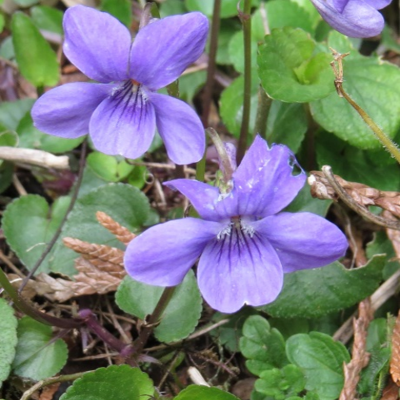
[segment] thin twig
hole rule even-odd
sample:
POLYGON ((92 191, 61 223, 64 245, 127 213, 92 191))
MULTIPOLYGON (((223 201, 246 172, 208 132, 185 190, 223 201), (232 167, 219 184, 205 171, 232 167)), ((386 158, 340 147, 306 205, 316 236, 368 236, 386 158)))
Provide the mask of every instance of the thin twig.
POLYGON ((77 199, 82 180, 87 146, 87 141, 85 140, 82 146, 80 159, 79 166, 79 173, 71 199, 70 203, 66 212, 57 230, 51 240, 42 254, 22 283, 19 289, 19 293, 21 292, 30 279, 35 273, 38 269, 48 254, 49 254, 60 235, 63 227, 70 213, 74 206, 77 199))
POLYGON ((41 150, 31 149, 19 148, 4 146, 0 146, 0 159, 5 160, 12 162, 21 162, 30 164, 38 166, 45 168, 52 168, 64 170, 69 170, 69 160, 67 156, 56 156, 50 153, 41 150))
POLYGON ((28 193, 20 181, 16 173, 14 173, 12 177, 12 181, 15 188, 20 196, 26 196, 28 193))
POLYGON ((367 209, 358 203, 350 196, 348 194, 337 181, 333 174, 330 166, 323 166, 322 171, 329 183, 334 189, 337 194, 344 203, 353 210, 368 220, 378 225, 388 228, 396 230, 400 230, 400 222, 388 220, 372 213, 367 209))

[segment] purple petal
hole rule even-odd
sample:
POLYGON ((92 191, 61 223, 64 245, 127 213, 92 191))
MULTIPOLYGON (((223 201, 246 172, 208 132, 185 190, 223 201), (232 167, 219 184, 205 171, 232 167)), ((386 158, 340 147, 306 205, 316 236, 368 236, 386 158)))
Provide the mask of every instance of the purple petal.
POLYGON ((151 93, 151 100, 156 112, 156 122, 158 131, 164 142, 169 158, 175 163, 180 165, 193 163, 199 161, 203 156, 205 149, 205 133, 201 122, 198 116, 195 112, 189 105, 182 101, 173 97, 154 93, 151 93))
POLYGON ((139 157, 145 153, 151 145, 155 132, 155 112, 151 103, 143 91, 132 85, 130 81, 126 81, 124 85, 115 90, 112 96, 104 100, 94 112, 90 121, 89 129, 94 145, 96 149, 106 154, 115 155, 122 155, 128 158, 134 159, 139 157))
POLYGON ((234 215, 252 215, 258 217, 262 217, 274 214, 280 211, 290 203, 304 185, 306 178, 306 174, 302 171, 294 177, 293 173, 294 165, 298 166, 297 162, 293 154, 288 147, 281 145, 274 145, 269 149, 266 141, 257 136, 233 176, 234 180, 234 189, 231 195, 221 202, 227 209, 236 208, 234 215))
POLYGON ((346 6, 350 0, 332 0, 333 5, 335 9, 341 13, 346 6))
POLYGON ((131 51, 130 76, 147 87, 153 90, 157 90, 169 84, 178 78, 187 67, 199 58, 204 50, 208 31, 208 19, 202 14, 198 12, 193 12, 183 15, 171 16, 152 22, 140 30, 135 39, 131 51))
POLYGON ((124 260, 124 264, 128 274, 137 281, 156 286, 174 286, 179 284, 200 255, 207 243, 217 235, 221 228, 220 223, 209 222, 194 218, 187 218, 171 221, 152 227, 131 241, 126 250, 124 260))
POLYGON ((85 6, 78 5, 68 9, 65 13, 63 24, 65 33, 65 39, 63 48, 65 54, 71 62, 90 78, 100 82, 106 83, 114 81, 121 81, 128 78, 128 66, 129 54, 131 43, 131 36, 127 28, 111 15, 85 6))
POLYGON ((285 273, 291 272, 303 269, 317 268, 331 263, 344 255, 348 246, 346 238, 337 226, 317 215, 305 212, 306 213, 281 213, 277 215, 267 217, 252 224, 256 231, 271 242, 277 253, 281 261, 285 273))
POLYGON ((48 91, 37 100, 34 105, 31 112, 35 127, 40 130, 49 134, 65 138, 75 138, 89 133, 89 122, 92 114, 102 101, 110 95, 115 85, 109 84, 99 84, 78 82, 66 84, 48 91))
POLYGON ((334 6, 332 0, 311 0, 314 5, 323 18, 336 30, 350 37, 365 38, 375 36, 382 32, 384 25, 384 20, 381 14, 377 11, 377 7, 364 0, 350 0, 341 13, 334 6))
POLYGON ((382 9, 388 6, 392 1, 393 0, 364 0, 365 2, 366 3, 378 10, 382 9))
POLYGON ((198 281, 200 290, 204 298, 211 307, 223 313, 234 313, 246 304, 256 306, 267 304, 275 300, 282 288, 283 280, 283 274, 281 264, 276 253, 268 241, 262 241, 256 235, 252 237, 239 230, 233 229, 230 235, 226 235, 220 239, 215 239, 207 245, 200 259, 198 267, 198 281))
POLYGON ((204 219, 211 221, 216 221, 221 220, 215 210, 215 204, 220 196, 219 189, 208 184, 194 180, 186 179, 177 179, 171 181, 165 182, 164 185, 172 189, 177 190, 187 197, 200 216, 204 219))

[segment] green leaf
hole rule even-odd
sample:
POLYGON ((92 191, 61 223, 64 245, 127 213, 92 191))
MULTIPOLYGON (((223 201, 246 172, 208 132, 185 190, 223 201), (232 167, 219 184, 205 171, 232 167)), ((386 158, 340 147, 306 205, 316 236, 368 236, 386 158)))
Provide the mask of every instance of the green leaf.
POLYGON ((125 247, 110 232, 99 224, 96 218, 96 212, 101 211, 105 212, 118 222, 127 228, 132 231, 137 231, 146 221, 149 216, 149 203, 147 197, 137 189, 129 185, 120 184, 105 185, 91 191, 87 194, 79 198, 69 216, 64 226, 60 237, 49 256, 49 263, 51 271, 60 272, 66 275, 72 275, 76 273, 74 266, 74 260, 79 256, 75 252, 67 248, 63 245, 62 238, 67 237, 71 237, 94 243, 105 244, 123 249, 125 247))
POLYGON ((63 16, 63 12, 52 7, 42 5, 40 6, 36 6, 31 8, 31 17, 34 24, 40 29, 56 33, 63 36, 63 28, 62 24, 63 16))
POLYGON ((176 400, 239 400, 238 398, 231 394, 223 391, 219 389, 205 386, 196 385, 192 385, 187 387, 187 388, 180 392, 178 396, 173 399, 176 400))
POLYGON ((130 27, 132 19, 131 0, 101 0, 101 10, 108 13, 112 15, 122 22, 125 26, 130 27))
POLYGON ((193 73, 182 75, 179 79, 179 87, 180 99, 185 101, 193 105, 193 99, 196 94, 203 86, 206 80, 206 71, 198 71, 193 73))
POLYGON ((350 361, 349 353, 343 344, 334 341, 330 336, 317 332, 312 332, 309 334, 300 334, 290 337, 286 344, 286 352, 290 361, 302 369, 306 378, 306 383, 305 388, 308 390, 314 390, 319 396, 321 400, 333 400, 338 398, 343 386, 344 381, 343 374, 343 363, 350 361))
POLYGON ((278 400, 284 400, 301 392, 304 390, 306 381, 302 370, 295 365, 289 364, 280 369, 275 368, 273 369, 263 371, 260 376, 261 379, 256 380, 254 388, 259 392, 278 400))
MULTIPOLYGON (((18 256, 27 269, 31 269, 39 258, 59 226, 68 206, 70 201, 68 197, 62 197, 55 201, 51 209, 43 197, 36 195, 26 195, 15 200, 8 205, 3 215, 2 228, 8 244, 18 256)), ((38 271, 45 272, 49 272, 49 256, 47 256, 38 271)))
POLYGON ((240 340, 239 344, 240 350, 247 359, 246 366, 251 373, 260 376, 262 371, 274 368, 280 368, 289 363, 285 354, 285 343, 283 338, 279 331, 274 328, 271 329, 267 320, 260 316, 250 316, 246 321, 243 327, 243 336, 240 340))
POLYGON ((352 306, 370 295, 377 289, 382 278, 382 271, 385 261, 385 255, 376 255, 363 267, 349 270, 344 268, 339 262, 335 262, 325 267, 307 270, 302 270, 285 275, 283 290, 274 302, 261 308, 272 316, 289 318, 296 317, 314 318, 352 306))
POLYGON ((299 149, 301 144, 304 139, 308 126, 306 114, 303 105, 294 103, 285 103, 277 101, 273 101, 268 115, 267 124, 267 142, 271 144, 276 143, 287 145, 295 154, 299 149))
POLYGON ((147 398, 151 399, 154 395, 154 387, 152 382, 146 373, 142 372, 139 368, 133 368, 127 365, 113 365, 106 368, 100 368, 93 372, 87 373, 73 383, 61 397, 60 400, 139 400, 147 398))
POLYGON ((38 3, 40 1, 38 0, 13 0, 17 5, 21 7, 26 8, 38 3))
POLYGON ((308 102, 326 97, 335 90, 332 84, 334 77, 330 66, 331 56, 321 52, 309 35, 303 30, 288 27, 274 30, 265 38, 265 43, 260 46, 258 58, 259 75, 264 89, 271 98, 287 102, 308 102))
POLYGON ((12 178, 14 171, 14 164, 10 162, 1 162, 0 165, 0 193, 4 192, 11 184, 12 182, 12 178))
POLYGON ((135 167, 129 164, 121 157, 107 155, 96 151, 91 153, 90 153, 87 159, 87 163, 95 174, 101 178, 107 181, 113 182, 117 182, 124 179, 132 172, 135 167))
MULTIPOLYGON (((224 90, 221 96, 220 105, 220 113, 223 120, 230 133, 231 133, 238 138, 240 133, 240 129, 243 113, 243 100, 244 80, 243 76, 240 76, 234 80, 229 87, 224 90)), ((258 99, 257 92, 259 86, 256 77, 252 81, 252 88, 250 121, 249 130, 251 133, 254 129, 258 99)))
MULTIPOLYGON (((166 343, 177 341, 185 338, 194 331, 200 317, 202 308, 202 300, 193 271, 189 271, 182 283, 177 288, 161 319, 161 323, 154 329, 154 333, 158 340, 166 343)), ((136 316, 143 320, 149 314, 153 312, 160 297, 165 288, 147 285, 133 280, 127 276, 120 285, 116 294, 116 301, 118 305, 123 311, 136 316)))
POLYGON ((73 139, 62 138, 50 135, 40 131, 33 126, 33 122, 30 113, 27 113, 20 121, 16 129, 19 136, 19 147, 38 149, 57 154, 64 153, 73 149, 83 142, 85 136, 73 139))
POLYGON ((137 187, 138 189, 142 189, 146 183, 149 172, 145 166, 136 165, 131 172, 128 177, 128 183, 133 186, 137 187))
MULTIPOLYGON (((351 45, 347 38, 336 32, 332 32, 329 37, 328 45, 340 52, 350 51, 351 55, 344 59, 344 81, 343 86, 345 90, 358 105, 365 110, 374 121, 390 138, 394 137, 400 127, 400 71, 397 66, 383 61, 376 56, 366 57, 361 56, 351 45)), ((311 112, 315 120, 326 130, 333 133, 343 140, 348 142, 352 145, 362 149, 376 149, 381 147, 380 143, 375 137, 371 130, 354 109, 349 105, 345 99, 339 97, 336 92, 332 92, 328 97, 311 103, 311 112)))
POLYGON ((20 121, 28 111, 30 111, 34 103, 34 99, 23 99, 10 102, 0 102, 0 120, 2 125, 11 130, 16 130, 17 127, 20 121))
POLYGON ((5 25, 5 19, 3 14, 0 14, 0 33, 2 33, 5 25))
POLYGON ((374 233, 374 237, 373 241, 369 242, 366 247, 366 254, 368 258, 372 257, 376 254, 386 254, 386 258, 387 260, 383 269, 382 275, 384 280, 386 280, 394 273, 399 270, 400 266, 399 262, 396 257, 392 242, 388 239, 386 233, 383 231, 379 231, 374 233))
POLYGON ((252 315, 256 315, 257 311, 252 307, 243 307, 241 310, 233 314, 228 315, 217 312, 213 315, 212 320, 213 322, 217 322, 223 319, 229 319, 229 322, 211 331, 210 333, 218 343, 226 348, 233 353, 239 351, 239 340, 242 335, 243 326, 247 318, 252 315))
POLYGON ((15 354, 15 348, 17 344, 17 320, 14 315, 14 311, 12 307, 8 305, 4 299, 0 299, 0 313, 1 317, 0 322, 0 389, 3 383, 8 377, 11 369, 11 365, 13 361, 15 354))
POLYGON ((161 18, 172 15, 185 14, 183 13, 187 12, 184 2, 181 0, 170 0, 166 2, 162 2, 159 6, 159 9, 161 18))
POLYGON ((59 68, 56 55, 49 44, 40 33, 38 29, 27 15, 20 13, 14 13, 11 23, 12 34, 16 58, 21 74, 36 87, 48 86, 52 86, 56 85, 59 79, 59 68))
POLYGON ((40 323, 28 317, 23 317, 18 324, 18 342, 16 350, 16 355, 13 364, 13 369, 15 374, 25 378, 29 378, 35 380, 41 380, 52 376, 59 372, 65 364, 67 360, 68 352, 66 344, 63 340, 59 339, 52 341, 52 327, 40 323))
MULTIPOLYGON (((212 18, 213 12, 213 1, 195 0, 185 0, 186 8, 190 11, 200 11, 207 16, 212 18)), ((221 18, 229 18, 238 15, 237 4, 237 0, 225 0, 221 2, 221 8, 220 12, 221 18)), ((255 6, 259 4, 259 0, 252 0, 252 5, 255 6)))
POLYGON ((378 151, 364 151, 349 145, 335 136, 326 132, 322 132, 317 136, 316 145, 317 161, 319 166, 330 165, 334 173, 349 181, 362 183, 381 190, 395 191, 400 189, 400 176, 397 163, 391 165, 389 161, 391 156, 382 149, 378 151), (380 166, 375 164, 374 160, 379 159, 380 166))
POLYGON ((325 217, 329 208, 332 203, 332 200, 323 200, 317 199, 312 197, 310 191, 310 187, 306 184, 300 191, 290 205, 285 208, 284 211, 289 212, 309 212, 325 217))

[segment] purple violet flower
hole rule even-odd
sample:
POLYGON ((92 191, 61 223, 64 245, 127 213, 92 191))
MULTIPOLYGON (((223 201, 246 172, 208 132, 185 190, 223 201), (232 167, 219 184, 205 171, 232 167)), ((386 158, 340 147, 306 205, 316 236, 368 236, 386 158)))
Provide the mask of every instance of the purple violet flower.
POLYGON ((156 93, 158 89, 166 86, 177 79, 188 66, 198 59, 203 52, 208 32, 208 20, 203 14, 196 12, 174 16, 152 21, 138 32, 133 43, 128 29, 112 16, 88 7, 78 5, 66 10, 63 23, 65 33, 64 52, 70 61, 90 78, 101 83, 69 83, 51 90, 38 99, 31 112, 36 127, 46 133, 65 138, 75 138, 90 133, 95 148, 104 153, 123 156, 134 159, 140 157, 150 146, 157 128, 164 142, 170 159, 178 164, 194 163, 201 159, 205 148, 205 133, 196 112, 184 102, 176 98, 156 93))
POLYGON ((307 212, 297 213, 279 212, 293 200, 306 181, 306 174, 302 171, 297 175, 293 175, 293 168, 297 163, 291 151, 285 145, 275 145, 270 148, 264 140, 257 137, 232 177, 233 190, 223 195, 218 188, 195 180, 181 179, 170 181, 166 185, 179 191, 189 199, 202 219, 190 218, 169 221, 150 228, 132 241, 127 248, 124 261, 127 272, 133 279, 147 284, 166 287, 178 285, 200 256, 197 272, 199 288, 204 298, 212 308, 225 313, 232 313, 238 310, 245 304, 256 306, 267 304, 275 300, 282 288, 284 274, 302 269, 321 267, 343 256, 348 246, 346 238, 336 226, 319 216, 307 212))
POLYGON ((336 30, 348 36, 358 38, 366 38, 375 36, 381 33, 384 27, 384 20, 381 14, 377 11, 385 7, 391 3, 391 0, 311 0, 311 1, 323 18, 336 30))

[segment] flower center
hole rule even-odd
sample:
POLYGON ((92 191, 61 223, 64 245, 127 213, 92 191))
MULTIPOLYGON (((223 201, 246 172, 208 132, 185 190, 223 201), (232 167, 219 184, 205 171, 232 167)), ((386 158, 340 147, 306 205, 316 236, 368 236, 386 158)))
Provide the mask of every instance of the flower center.
POLYGON ((130 79, 121 83, 119 86, 115 87, 111 95, 115 98, 116 101, 121 102, 126 105, 140 108, 144 106, 148 100, 148 96, 140 83, 132 79, 130 79))
POLYGON ((240 237, 243 235, 246 235, 252 238, 255 232, 254 227, 249 224, 246 220, 239 216, 235 216, 231 218, 231 219, 228 225, 225 227, 218 233, 217 238, 218 240, 223 239, 227 237, 232 235, 240 237))

